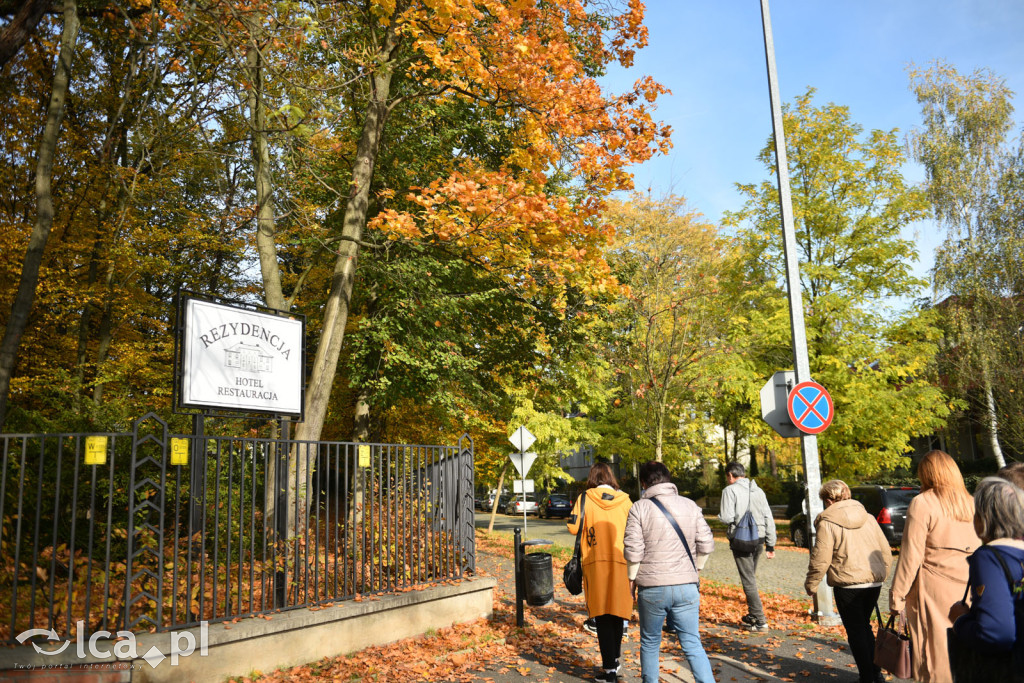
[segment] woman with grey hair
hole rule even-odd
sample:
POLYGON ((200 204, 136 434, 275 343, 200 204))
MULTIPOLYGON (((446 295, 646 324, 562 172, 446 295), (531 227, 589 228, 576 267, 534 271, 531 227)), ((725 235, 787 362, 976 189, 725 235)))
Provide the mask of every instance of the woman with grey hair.
POLYGON ((950 642, 954 681, 1024 681, 1024 581, 1024 491, 1001 477, 987 477, 980 482, 974 495, 975 507, 974 526, 983 544, 969 558, 969 590, 972 599, 969 609, 962 601, 954 604, 950 611, 950 618, 954 620, 950 642))

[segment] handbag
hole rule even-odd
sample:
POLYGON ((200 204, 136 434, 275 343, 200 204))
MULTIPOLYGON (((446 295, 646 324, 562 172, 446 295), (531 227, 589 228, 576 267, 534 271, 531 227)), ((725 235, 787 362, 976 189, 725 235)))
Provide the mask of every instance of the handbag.
MULTIPOLYGON (((947 628, 947 646, 953 683, 962 683, 998 681, 1008 683, 1024 683, 1024 669, 1019 650, 1014 649, 1004 652, 978 651, 973 645, 960 639, 952 628, 947 628)), ((1015 582, 1001 553, 994 548, 990 548, 1000 563, 1012 593, 1014 588, 1015 582)), ((962 602, 966 603, 971 588, 968 582, 962 602)))
POLYGON ((906 622, 901 612, 896 627, 895 625, 897 613, 891 613, 887 623, 883 626, 880 613, 876 602, 875 611, 880 626, 875 641, 873 663, 898 678, 912 678, 912 656, 910 646, 911 642, 906 622))
POLYGON ((568 592, 572 595, 579 595, 583 590, 583 575, 581 563, 581 537, 584 526, 584 510, 586 495, 585 492, 579 497, 579 510, 580 518, 573 555, 566 564, 563 570, 563 582, 568 592))

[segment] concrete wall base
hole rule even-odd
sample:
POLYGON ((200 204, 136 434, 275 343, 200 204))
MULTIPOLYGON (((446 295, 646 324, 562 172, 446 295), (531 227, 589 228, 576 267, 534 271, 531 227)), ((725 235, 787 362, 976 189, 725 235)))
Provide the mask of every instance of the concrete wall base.
MULTIPOLYGON (((79 658, 74 642, 58 655, 37 654, 30 646, 0 651, 0 682, 38 680, 43 667, 73 667, 79 675, 88 671, 89 681, 125 681, 127 672, 132 683, 197 682, 215 681, 314 662, 324 657, 354 652, 375 645, 385 644, 436 629, 491 616, 494 578, 480 577, 440 586, 397 594, 364 597, 360 602, 348 601, 335 606, 316 609, 301 609, 269 615, 269 619, 249 618, 235 624, 213 624, 206 627, 136 636, 138 658, 129 660, 88 655, 79 658), (194 654, 172 654, 188 650, 189 635, 195 640, 194 654), (205 632, 207 647, 204 654, 199 647, 205 632)), ((79 680, 66 668, 60 676, 61 683, 79 680)), ((106 652, 114 646, 107 640, 96 644, 106 652)))

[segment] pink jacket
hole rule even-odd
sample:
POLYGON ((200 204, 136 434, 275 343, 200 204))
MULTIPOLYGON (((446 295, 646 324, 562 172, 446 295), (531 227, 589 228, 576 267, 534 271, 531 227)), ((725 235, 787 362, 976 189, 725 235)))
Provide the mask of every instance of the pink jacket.
POLYGON ((698 582, 698 572, 690 560, 673 527, 664 514, 650 499, 655 496, 673 516, 687 540, 694 562, 702 565, 702 556, 710 555, 714 548, 713 534, 700 509, 693 501, 678 495, 675 484, 667 482, 653 486, 645 491, 642 498, 633 505, 627 518, 624 543, 624 557, 632 565, 639 565, 635 577, 636 584, 642 586, 655 586, 694 583, 698 582))

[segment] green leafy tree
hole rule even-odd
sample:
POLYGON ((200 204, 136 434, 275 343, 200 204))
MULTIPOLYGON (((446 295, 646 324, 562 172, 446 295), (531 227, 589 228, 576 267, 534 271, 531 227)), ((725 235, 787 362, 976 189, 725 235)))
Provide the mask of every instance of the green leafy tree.
POLYGON ((616 327, 611 349, 620 394, 602 424, 606 450, 620 454, 626 463, 642 462, 651 458, 679 466, 706 451, 707 420, 697 398, 716 380, 718 359, 729 351, 723 340, 728 327, 729 301, 720 281, 735 264, 731 244, 698 214, 688 209, 684 199, 673 195, 657 200, 635 194, 629 203, 614 203, 605 218, 617 229, 610 260, 623 288, 614 319, 616 327))
MULTIPOLYGON (((861 127, 851 122, 847 108, 833 104, 818 107, 813 104, 814 90, 809 90, 784 111, 797 247, 812 377, 829 389, 835 403, 835 421, 818 439, 826 474, 856 478, 907 464, 910 438, 935 431, 949 412, 940 390, 927 379, 939 335, 931 315, 913 310, 900 314, 889 303, 918 294, 924 283, 910 273, 916 254, 914 244, 900 235, 904 227, 928 214, 923 194, 905 184, 901 171, 904 158, 895 131, 872 131, 865 136, 861 127)), ((756 341, 765 360, 782 362, 781 349, 791 347, 786 310, 784 261, 775 173, 774 145, 770 141, 759 156, 773 180, 739 187, 748 199, 743 211, 727 216, 744 248, 744 281, 751 284, 731 339, 756 341)), ((758 389, 773 371, 791 367, 791 351, 783 364, 774 368, 762 366, 764 374, 755 380, 758 389)))
MULTIPOLYGON (((1019 316, 1016 299, 1021 293, 1021 237, 1019 216, 1013 216, 1020 169, 1006 140, 1013 123, 1012 93, 1001 79, 986 69, 963 76, 951 65, 937 62, 925 70, 911 69, 911 86, 921 106, 924 126, 911 137, 914 156, 926 167, 926 192, 947 235, 936 255, 935 289, 950 296, 941 308, 947 316, 949 352, 945 354, 944 369, 952 384, 982 418, 998 465, 1006 464, 1000 443, 1000 415, 1019 423, 1015 413, 1000 409, 996 386, 1012 356, 1005 355, 1008 329, 1019 316)), ((1019 371, 1008 375, 1016 380, 1019 371)))

